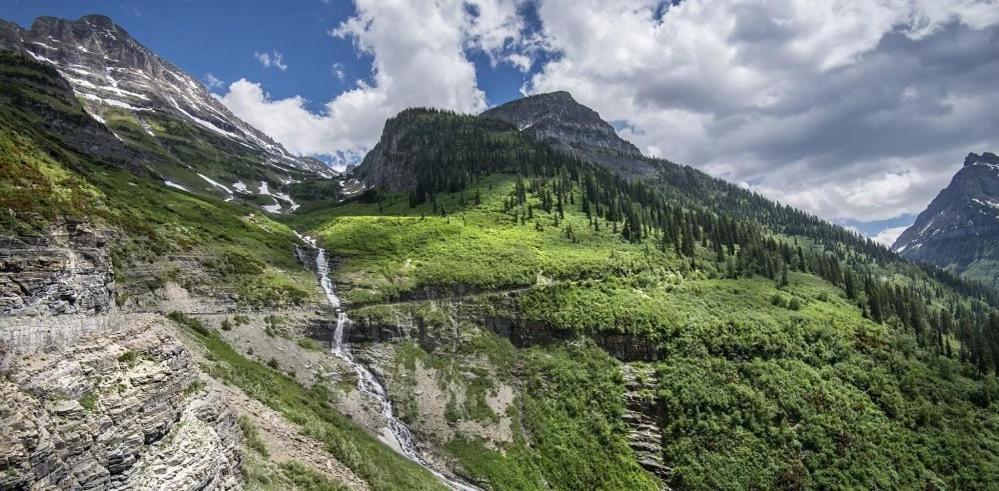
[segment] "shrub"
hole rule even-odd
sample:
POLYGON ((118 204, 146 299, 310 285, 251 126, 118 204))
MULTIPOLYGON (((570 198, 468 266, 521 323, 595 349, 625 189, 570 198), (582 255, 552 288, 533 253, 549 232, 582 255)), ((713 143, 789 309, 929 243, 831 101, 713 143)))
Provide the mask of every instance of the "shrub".
POLYGON ((82 407, 88 411, 94 411, 96 407, 97 403, 97 398, 96 394, 92 392, 88 392, 82 397, 78 401, 82 407))
POLYGON ((197 319, 192 318, 181 312, 177 311, 172 311, 167 316, 168 318, 177 323, 187 327, 201 335, 208 336, 210 335, 210 330, 208 329, 197 319))
POLYGON ((261 438, 257 429, 246 415, 239 416, 238 423, 243 435, 247 447, 255 451, 266 458, 269 457, 269 452, 265 444, 261 438))
POLYGON ((788 309, 796 311, 801 309, 802 305, 800 299, 796 297, 792 297, 790 301, 787 306, 788 309))
POLYGON ((117 359, 119 363, 121 363, 129 365, 133 365, 139 358, 139 354, 134 351, 128 350, 119 355, 117 359))

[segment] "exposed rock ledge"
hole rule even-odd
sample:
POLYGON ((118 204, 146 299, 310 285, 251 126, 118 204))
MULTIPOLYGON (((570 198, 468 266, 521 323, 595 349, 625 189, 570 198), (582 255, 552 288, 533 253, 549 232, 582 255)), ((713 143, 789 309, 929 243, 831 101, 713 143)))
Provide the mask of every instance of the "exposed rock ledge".
POLYGON ((107 233, 93 230, 88 225, 71 222, 54 227, 44 236, 33 237, 0 235, 0 347, 9 353, 25 354, 45 350, 57 350, 71 346, 77 338, 98 332, 108 332, 123 327, 120 318, 114 314, 114 283, 107 242, 107 233))
POLYGON ((15 237, 0 235, 0 317, 72 314, 94 314, 106 312, 112 304, 113 292, 113 280, 111 262, 109 258, 106 233, 97 231, 84 224, 70 222, 51 230, 43 237, 15 237))
POLYGON ((0 354, 5 360, 0 386, 0 489, 229 489, 238 487, 239 435, 235 414, 222 403, 217 391, 195 390, 198 372, 190 356, 163 318, 153 315, 130 315, 123 328, 112 332, 85 335, 72 344, 45 354, 24 355, 0 354))

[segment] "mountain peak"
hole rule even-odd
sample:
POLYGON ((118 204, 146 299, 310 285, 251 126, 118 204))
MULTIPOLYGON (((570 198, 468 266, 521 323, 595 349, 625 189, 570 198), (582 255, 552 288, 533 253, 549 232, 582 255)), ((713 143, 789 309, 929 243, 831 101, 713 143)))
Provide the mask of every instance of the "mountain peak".
POLYGON ((970 166, 978 164, 982 164, 999 165, 999 156, 990 152, 984 152, 980 155, 972 152, 967 155, 964 162, 964 166, 970 166))
POLYGON ((964 165, 954 176, 948 186, 941 191, 923 212, 919 214, 914 223, 898 237, 892 248, 908 259, 932 263, 945 268, 950 267, 959 272, 966 272, 981 279, 991 281, 990 265, 997 260, 997 252, 990 247, 982 247, 977 244, 993 244, 999 237, 999 174, 991 169, 999 165, 999 156, 987 151, 981 154, 969 153, 964 161, 964 165))
POLYGON ((611 124, 602 119, 596 111, 580 103, 566 90, 534 95, 515 100, 483 112, 480 116, 506 122, 537 141, 550 145, 559 150, 597 163, 628 177, 647 176, 656 172, 655 168, 644 161, 640 150, 633 144, 619 137, 611 124))
POLYGON ((90 14, 82 16, 78 19, 78 22, 82 21, 93 25, 99 27, 105 28, 118 27, 113 21, 110 17, 100 14, 90 14))
POLYGON ((578 103, 572 96, 570 92, 566 91, 552 91, 554 92, 541 93, 532 95, 519 99, 520 101, 537 100, 549 100, 565 102, 578 103))
POLYGON ((95 14, 71 20, 54 17, 38 17, 27 30, 11 22, 0 22, 0 48, 9 49, 55 69, 69 85, 87 113, 111 132, 111 136, 147 155, 149 170, 163 180, 192 190, 236 198, 233 184, 267 181, 271 190, 304 177, 331 176, 332 172, 325 164, 293 155, 272 139, 236 116, 197 79, 142 44, 107 16, 95 14), (217 149, 215 164, 202 152, 206 148, 217 149))

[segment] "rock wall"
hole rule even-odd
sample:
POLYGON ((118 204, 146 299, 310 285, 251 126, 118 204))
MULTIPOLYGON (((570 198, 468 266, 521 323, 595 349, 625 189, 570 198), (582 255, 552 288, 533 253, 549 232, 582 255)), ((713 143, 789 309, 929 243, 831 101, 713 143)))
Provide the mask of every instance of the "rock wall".
POLYGON ((626 408, 623 418, 628 426, 628 442, 640 465, 665 483, 671 482, 673 471, 665 465, 662 453, 662 419, 664 414, 661 403, 653 394, 657 384, 655 371, 650 366, 639 364, 622 364, 622 374, 625 385, 625 398, 626 408))
POLYGON ((167 321, 157 315, 130 315, 121 330, 83 336, 71 345, 45 354, 8 355, 0 379, 0 462, 0 489, 228 489, 238 487, 239 435, 235 414, 221 403, 217 393, 199 389, 197 369, 167 321))
POLYGON ((72 314, 97 314, 109 310, 113 296, 113 276, 106 235, 80 223, 68 223, 50 231, 45 237, 0 236, 0 317, 72 314))
POLYGON ((81 223, 69 222, 53 228, 46 235, 34 237, 0 235, 0 344, 9 353, 26 353, 63 348, 70 345, 78 338, 89 333, 105 331, 120 327, 120 321, 114 309, 114 283, 108 244, 108 234, 81 223))

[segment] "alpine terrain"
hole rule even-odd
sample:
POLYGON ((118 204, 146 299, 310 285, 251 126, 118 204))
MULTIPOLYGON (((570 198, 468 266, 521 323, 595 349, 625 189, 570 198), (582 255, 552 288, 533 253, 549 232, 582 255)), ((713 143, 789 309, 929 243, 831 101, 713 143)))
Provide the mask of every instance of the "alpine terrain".
POLYGON ((999 235, 999 157, 992 153, 985 152, 980 155, 971 152, 965 159, 964 164, 952 180, 917 218, 913 225, 901 234, 891 248, 908 259, 926 262, 955 271, 970 279, 974 279, 995 287, 999 278, 999 250, 996 246, 999 235))
POLYGON ((975 155, 930 208, 892 250, 836 225, 669 160, 648 158, 566 91, 530 96, 473 115, 432 108, 408 108, 387 120, 379 140, 357 167, 338 174, 316 160, 295 156, 229 112, 198 81, 142 46, 105 16, 87 16, 74 21, 41 17, 28 30, 3 22, 0 45, 0 489, 372 489, 542 490, 547 489, 992 489, 999 478, 999 295, 991 286, 959 276, 953 267, 976 269, 987 252, 956 245, 969 233, 987 234, 993 220, 995 155, 975 155))

